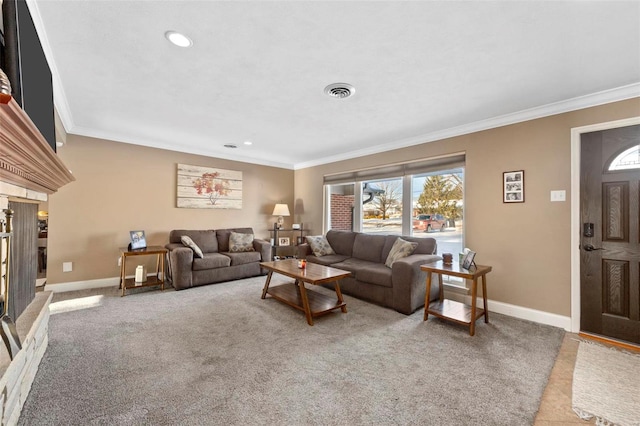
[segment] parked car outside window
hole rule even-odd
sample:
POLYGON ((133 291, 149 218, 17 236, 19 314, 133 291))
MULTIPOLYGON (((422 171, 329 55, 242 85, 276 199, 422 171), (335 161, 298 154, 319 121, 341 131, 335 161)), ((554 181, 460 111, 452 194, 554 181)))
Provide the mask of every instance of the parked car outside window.
POLYGON ((421 230, 425 232, 429 232, 432 230, 438 230, 443 231, 446 227, 446 220, 442 215, 438 214, 421 214, 413 219, 413 230, 421 230))

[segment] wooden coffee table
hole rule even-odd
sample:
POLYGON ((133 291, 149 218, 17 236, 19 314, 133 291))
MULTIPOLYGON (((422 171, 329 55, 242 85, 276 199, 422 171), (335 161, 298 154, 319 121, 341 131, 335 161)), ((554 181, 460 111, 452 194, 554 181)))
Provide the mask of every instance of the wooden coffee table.
POLYGON ((307 263, 306 269, 297 268, 297 258, 277 261, 263 262, 259 264, 269 271, 261 298, 265 300, 267 293, 275 299, 304 312, 309 325, 313 326, 313 318, 330 312, 340 308, 343 313, 347 312, 346 304, 343 300, 339 284, 339 280, 350 275, 350 272, 317 264, 307 263), (305 283, 316 285, 330 282, 334 284, 337 300, 325 295, 305 288, 305 283), (271 287, 270 282, 274 272, 294 279, 294 282, 271 287))

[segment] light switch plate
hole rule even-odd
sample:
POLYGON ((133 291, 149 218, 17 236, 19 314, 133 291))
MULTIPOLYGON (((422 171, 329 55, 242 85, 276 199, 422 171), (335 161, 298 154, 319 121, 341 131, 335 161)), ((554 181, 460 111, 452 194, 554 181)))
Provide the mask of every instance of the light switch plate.
POLYGON ((566 191, 564 190, 552 190, 550 193, 550 201, 553 202, 561 202, 566 201, 566 191))

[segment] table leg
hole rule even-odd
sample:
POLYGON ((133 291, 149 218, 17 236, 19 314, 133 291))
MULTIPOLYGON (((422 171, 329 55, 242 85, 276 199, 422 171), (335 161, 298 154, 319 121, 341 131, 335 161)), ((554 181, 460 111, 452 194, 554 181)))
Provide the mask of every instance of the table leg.
MULTIPOLYGON (((334 287, 337 297, 339 304, 342 304, 344 300, 341 291, 339 284, 339 280, 334 281, 334 287)), ((340 308, 343 313, 347 313, 347 309, 345 305, 340 308)))
POLYGON ((425 299, 424 316, 423 320, 426 321, 428 320, 428 316, 429 300, 431 288, 432 280, 432 274, 429 270, 427 273, 426 280, 426 290, 425 299))
POLYGON ((474 336, 475 332, 476 313, 476 309, 477 287, 477 278, 474 278, 472 282, 472 291, 471 310, 470 336, 474 336))
POLYGON ((298 286, 300 290, 301 297, 303 304, 303 306, 307 321, 310 326, 313 326, 313 320, 309 304, 305 286, 303 281, 300 281, 298 286))
POLYGON ((486 275, 482 275, 482 283, 483 301, 484 315, 485 319, 485 323, 489 323, 488 314, 487 298, 486 281, 486 275))
POLYGON ((266 296, 269 286, 273 272, 274 271, 269 271, 266 279, 265 286, 264 286, 261 298, 265 300, 266 296))
MULTIPOLYGON (((162 254, 158 254, 160 264, 160 268, 162 276, 161 292, 162 291, 164 291, 165 275, 164 277, 165 269, 165 257, 164 253, 162 254)), ((157 272, 157 277, 159 280, 158 274, 157 272)))
POLYGON ((120 264, 120 280, 119 289, 121 289, 124 283, 124 272, 123 274, 124 268, 124 257, 125 256, 121 255, 120 264))
POLYGON ((125 297, 126 283, 126 255, 122 255, 121 268, 121 286, 122 292, 121 297, 125 297))

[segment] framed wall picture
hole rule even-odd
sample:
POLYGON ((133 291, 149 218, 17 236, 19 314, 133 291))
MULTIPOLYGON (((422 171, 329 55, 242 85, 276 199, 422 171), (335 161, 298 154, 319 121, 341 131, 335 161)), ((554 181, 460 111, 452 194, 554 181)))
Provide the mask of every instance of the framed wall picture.
POLYGON ((524 182, 524 170, 517 171, 503 172, 503 203, 521 203, 525 201, 524 182))
POLYGON ((278 245, 281 246, 289 246, 290 244, 290 238, 288 237, 280 237, 278 240, 278 245))
POLYGON ((462 263, 462 267, 465 269, 470 269, 474 264, 474 260, 476 253, 477 252, 472 251, 468 251, 466 255, 464 257, 462 263))
POLYGON ((132 250, 138 249, 142 249, 147 247, 146 239, 144 231, 140 230, 141 231, 130 231, 130 245, 132 250))

